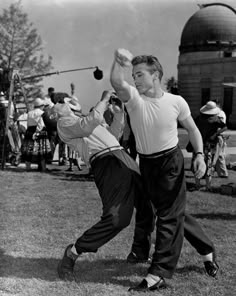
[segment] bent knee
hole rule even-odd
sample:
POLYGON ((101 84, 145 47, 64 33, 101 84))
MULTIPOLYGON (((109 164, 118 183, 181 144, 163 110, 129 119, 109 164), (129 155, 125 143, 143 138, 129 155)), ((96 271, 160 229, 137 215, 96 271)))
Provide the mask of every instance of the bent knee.
POLYGON ((112 221, 112 225, 114 229, 123 229, 125 228, 129 225, 131 220, 131 216, 129 215, 119 216, 121 215, 114 215, 112 221))

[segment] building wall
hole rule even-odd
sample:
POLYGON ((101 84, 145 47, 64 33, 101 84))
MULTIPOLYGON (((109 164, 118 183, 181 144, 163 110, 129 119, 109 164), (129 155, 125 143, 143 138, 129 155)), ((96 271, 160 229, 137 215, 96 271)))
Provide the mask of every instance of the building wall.
MULTIPOLYGON (((223 108, 225 103, 224 96, 226 86, 223 85, 224 82, 236 82, 236 52, 232 52, 232 57, 224 57, 224 52, 218 51, 211 52, 201 52, 180 54, 178 65, 178 86, 180 95, 184 97, 189 104, 193 117, 198 116, 200 107, 203 105, 204 101, 210 100, 218 100, 223 108)), ((226 94, 232 92, 232 112, 229 118, 230 128, 236 128, 236 88, 230 90, 229 92, 227 89, 226 94)))

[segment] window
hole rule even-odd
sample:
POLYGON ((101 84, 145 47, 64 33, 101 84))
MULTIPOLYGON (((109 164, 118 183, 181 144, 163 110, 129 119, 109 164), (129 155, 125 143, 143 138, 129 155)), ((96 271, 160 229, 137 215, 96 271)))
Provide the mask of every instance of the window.
POLYGON ((202 88, 201 91, 201 106, 205 105, 210 99, 210 94, 211 96, 210 89, 211 88, 202 88))
POLYGON ((232 52, 229 52, 225 51, 224 53, 224 57, 228 58, 226 57, 232 57, 232 52))

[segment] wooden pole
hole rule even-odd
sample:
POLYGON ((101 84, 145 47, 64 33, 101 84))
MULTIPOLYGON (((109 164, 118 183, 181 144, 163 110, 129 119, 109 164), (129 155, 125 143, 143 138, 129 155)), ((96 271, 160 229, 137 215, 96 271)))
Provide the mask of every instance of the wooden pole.
POLYGON ((28 112, 29 110, 29 102, 25 92, 25 90, 20 77, 17 73, 15 76, 15 80, 16 78, 18 82, 19 82, 20 86, 24 99, 26 106, 28 112))
POLYGON ((6 142, 8 135, 9 124, 11 108, 12 101, 14 89, 14 77, 16 72, 13 70, 11 75, 10 86, 9 92, 8 105, 6 121, 5 128, 4 139, 3 143, 2 156, 2 165, 1 167, 3 171, 5 168, 5 158, 6 142))

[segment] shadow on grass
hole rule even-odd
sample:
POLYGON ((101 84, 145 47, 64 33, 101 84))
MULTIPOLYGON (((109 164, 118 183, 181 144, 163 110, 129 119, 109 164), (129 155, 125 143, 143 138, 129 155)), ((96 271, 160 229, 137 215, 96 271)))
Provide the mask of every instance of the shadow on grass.
MULTIPOLYGON (((142 264, 132 265, 127 263, 126 260, 118 259, 105 259, 89 260, 81 258, 76 262, 75 269, 75 278, 77 283, 99 283, 103 284, 108 283, 121 285, 129 287, 131 283, 128 277, 135 275, 145 275, 147 271, 148 265, 142 264)), ((33 279, 38 279, 52 282, 60 280, 57 274, 57 266, 60 260, 55 258, 37 258, 15 257, 4 254, 3 250, 0 250, 0 258, 1 262, 0 271, 0 277, 5 278, 33 279)))
POLYGON ((94 177, 89 174, 79 174, 81 175, 75 174, 64 174, 66 173, 57 176, 62 176, 64 177, 59 179, 69 181, 75 181, 90 182, 94 182, 94 177))
POLYGON ((236 220, 236 214, 225 213, 221 213, 217 212, 219 213, 198 213, 190 214, 196 218, 202 219, 217 220, 233 221, 236 220))
POLYGON ((190 265, 186 265, 186 266, 179 268, 176 269, 176 273, 183 275, 189 274, 191 272, 195 272, 201 274, 205 274, 204 267, 202 266, 190 265))
POLYGON ((48 171, 44 172, 40 172, 36 169, 31 169, 28 173, 24 167, 8 167, 4 169, 4 170, 8 172, 20 173, 33 174, 47 174, 56 177, 62 177, 61 180, 78 181, 84 181, 92 182, 94 181, 94 177, 90 174, 81 172, 74 171, 76 172, 66 172, 65 170, 57 168, 51 168, 46 170, 48 171))
POLYGON ((211 186, 211 191, 206 191, 205 186, 206 185, 201 185, 200 190, 197 188, 195 182, 191 182, 187 181, 186 183, 186 187, 187 191, 191 192, 196 191, 198 191, 210 193, 212 194, 217 193, 221 193, 221 185, 217 186, 211 186))
POLYGON ((50 169, 46 168, 48 169, 44 172, 41 172, 36 169, 38 168, 32 168, 28 171, 23 167, 17 167, 9 166, 11 167, 7 167, 3 170, 5 171, 17 173, 30 173, 28 174, 32 173, 45 174, 55 173, 58 172, 65 173, 62 170, 55 168, 50 169))
MULTIPOLYGON (((142 278, 147 272, 149 265, 147 264, 128 264, 125 259, 97 259, 93 260, 83 259, 82 257, 77 260, 74 270, 75 272, 75 279, 76 283, 92 283, 120 285, 126 287, 130 287, 135 283, 128 278, 134 276, 139 276, 142 278)), ((9 278, 13 277, 21 279, 38 279, 53 282, 60 280, 57 274, 57 266, 60 260, 55 258, 36 258, 14 257, 4 254, 3 250, 0 250, 0 261, 1 259, 0 273, 2 278, 9 278)), ((203 274, 205 273, 203 266, 189 265, 175 269, 176 273, 184 276, 192 272, 203 274)))

